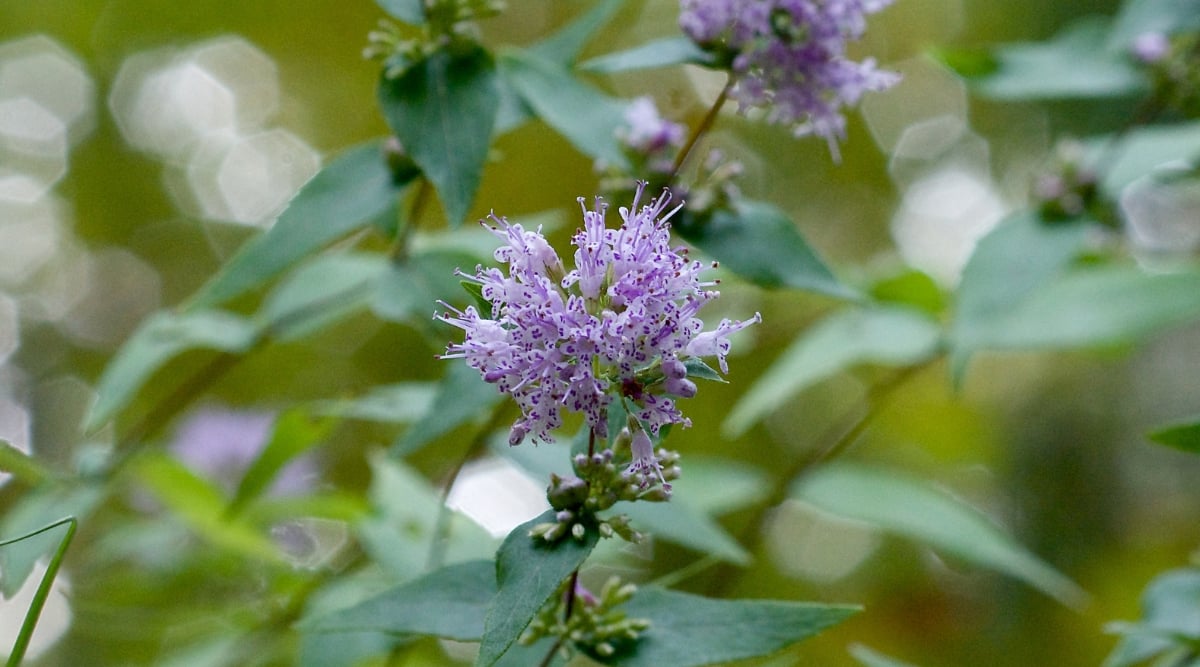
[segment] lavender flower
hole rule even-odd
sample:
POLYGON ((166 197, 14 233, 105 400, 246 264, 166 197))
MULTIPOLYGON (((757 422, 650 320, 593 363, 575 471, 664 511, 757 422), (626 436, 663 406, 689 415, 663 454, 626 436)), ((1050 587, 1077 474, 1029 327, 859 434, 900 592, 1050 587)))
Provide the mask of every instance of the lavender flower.
MULTIPOLYGON (((276 419, 275 415, 267 412, 239 411, 217 407, 206 407, 196 411, 181 424, 170 446, 171 451, 186 465, 232 491, 241 477, 266 446, 276 419)), ((277 476, 268 491, 276 496, 299 495, 312 489, 318 471, 315 463, 310 457, 302 456, 291 461, 277 476)))
POLYGON ((878 91, 894 85, 900 78, 894 73, 877 70, 873 58, 856 63, 845 56, 847 41, 860 39, 866 27, 865 17, 885 7, 891 0, 681 0, 680 27, 691 39, 727 62, 735 81, 730 96, 739 102, 741 111, 749 107, 766 108, 768 121, 791 126, 797 136, 812 134, 825 138, 836 158, 837 140, 845 137, 845 123, 841 108, 855 105, 866 91, 878 91))
POLYGON ((675 157, 685 138, 685 127, 662 117, 653 99, 649 95, 632 100, 625 109, 623 124, 614 129, 614 137, 618 142, 626 159, 624 164, 597 160, 594 167, 601 176, 599 187, 601 192, 616 199, 622 199, 633 194, 633 185, 636 177, 648 180, 653 187, 666 186, 671 179, 675 157))
POLYGON ((474 274, 459 273, 477 285, 492 311, 481 315, 473 305, 461 311, 443 302, 447 311, 435 317, 465 331, 463 343, 451 343, 442 358, 461 358, 518 403, 523 415, 512 427, 509 442, 514 445, 529 437, 536 441, 552 441, 551 431, 561 425, 561 410, 583 413, 592 431, 606 438, 607 407, 618 396, 634 407, 632 415, 654 434, 665 424, 691 425, 675 405, 674 398, 694 395, 696 386, 686 379, 685 358, 716 355, 725 370, 730 334, 762 319, 758 314, 742 322, 723 321, 715 331, 705 332, 697 312, 719 294, 698 277, 704 265, 688 259, 686 249, 670 246, 669 219, 679 208, 668 210, 668 192, 638 208, 645 185, 639 184, 630 208, 620 208, 622 223, 618 229, 606 228, 607 206, 598 199, 590 211, 580 199, 585 225, 573 236, 574 266, 569 272, 541 234, 492 214, 490 230, 505 242, 494 254, 509 270, 477 267, 474 274))
POLYGON ((644 96, 634 99, 628 106, 624 114, 625 125, 617 129, 618 139, 631 150, 648 155, 668 148, 679 147, 684 139, 684 126, 662 118, 652 98, 644 96))
POLYGON ((1132 43, 1131 50, 1135 58, 1142 63, 1149 65, 1160 62, 1170 53, 1171 45, 1168 36, 1160 32, 1151 31, 1138 35, 1132 43))

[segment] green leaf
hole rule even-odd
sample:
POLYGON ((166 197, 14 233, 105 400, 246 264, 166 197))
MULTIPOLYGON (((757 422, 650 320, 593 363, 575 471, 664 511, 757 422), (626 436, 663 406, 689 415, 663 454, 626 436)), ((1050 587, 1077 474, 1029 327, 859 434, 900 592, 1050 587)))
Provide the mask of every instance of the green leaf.
POLYGON ((608 23, 620 8, 625 0, 601 0, 590 10, 555 33, 529 47, 529 52, 546 61, 568 65, 575 62, 583 48, 599 29, 608 23))
MULTIPOLYGON (((47 487, 21 497, 16 504, 7 508, 0 520, 0 536, 9 538, 29 534, 65 517, 74 517, 79 521, 84 521, 106 496, 106 491, 100 485, 84 484, 76 487, 62 488, 57 486, 47 487)), ((8 600, 19 591, 34 568, 36 562, 47 555, 60 541, 59 536, 51 532, 0 547, 0 596, 8 600)))
POLYGON ((609 54, 588 60, 580 65, 580 69, 604 74, 623 72, 685 64, 708 64, 714 61, 711 54, 699 48, 692 40, 685 36, 676 36, 654 40, 628 50, 609 54))
POLYGON ((357 398, 342 400, 319 401, 313 404, 311 410, 316 414, 387 423, 411 423, 429 413, 435 396, 436 387, 434 383, 426 382, 404 382, 371 388, 366 394, 357 398))
POLYGON ((1169 34, 1200 28, 1200 0, 1126 0, 1122 5, 1121 10, 1115 19, 1109 42, 1110 48, 1115 51, 1127 51, 1138 36, 1148 32, 1159 32, 1169 34))
POLYGON ((976 48, 951 48, 935 47, 930 51, 933 57, 959 75, 968 79, 978 79, 995 73, 1001 65, 988 49, 976 48))
POLYGON ((747 566, 752 560, 751 555, 716 522, 704 514, 690 507, 681 500, 676 499, 670 502, 658 503, 639 502, 635 503, 622 503, 613 509, 615 513, 628 515, 633 521, 633 528, 651 533, 655 537, 737 565, 747 566))
POLYGON ((865 667, 915 667, 909 663, 903 662, 880 653, 861 644, 856 644, 851 646, 849 650, 852 656, 860 662, 865 667))
POLYGON ((54 477, 54 473, 28 454, 18 449, 4 439, 0 439, 0 472, 9 473, 31 486, 36 486, 46 480, 54 477))
POLYGON ((878 307, 874 308, 842 310, 816 324, 795 341, 741 397, 730 411, 722 427, 723 435, 735 438, 804 389, 854 365, 868 363, 896 366, 916 364, 936 353, 940 338, 940 330, 937 324, 921 313, 905 308, 878 307))
POLYGON ((449 365, 430 410, 424 418, 414 424, 397 439, 391 450, 393 456, 401 457, 416 451, 433 440, 461 425, 486 416, 504 396, 494 386, 484 382, 477 371, 458 359, 450 359, 445 362, 449 365))
POLYGON ((467 214, 481 180, 500 101, 495 68, 491 55, 481 47, 456 55, 439 51, 411 67, 401 77, 381 79, 378 94, 385 118, 407 153, 436 188, 451 226, 460 224, 467 214))
POLYGON ((301 634, 295 663, 295 667, 362 667, 366 665, 379 664, 379 660, 401 647, 414 642, 416 638, 406 637, 398 637, 376 632, 344 632, 340 633, 315 633, 301 634))
POLYGON ((689 452, 686 458, 686 470, 683 476, 672 482, 675 499, 670 502, 684 501, 693 509, 707 515, 720 515, 749 507, 767 498, 770 479, 764 470, 741 461, 720 457, 710 457, 689 452))
POLYGON ((578 79, 565 67, 529 52, 512 49, 501 55, 500 66, 502 75, 535 114, 548 125, 553 128, 584 154, 611 164, 622 165, 627 162, 616 141, 615 132, 624 122, 625 103, 607 96, 578 79))
POLYGON ((975 346, 993 349, 1050 349, 1107 346, 1127 344, 1163 329, 1200 317, 1200 271, 1174 274, 1148 274, 1134 267, 1109 266, 1077 270, 1050 283, 1007 311, 989 318, 988 329, 973 333, 972 341, 975 346))
POLYGON ((1169 571, 1155 578, 1146 588, 1142 596, 1142 606, 1143 612, 1141 622, 1128 627, 1126 635, 1103 663, 1104 667, 1126 667, 1140 662, 1156 654, 1176 646, 1194 646, 1200 639, 1200 570, 1190 568, 1169 571))
POLYGON ((724 383, 729 383, 720 374, 701 359, 696 357, 690 357, 683 362, 689 378, 697 378, 724 383))
POLYGON ((861 610, 857 606, 762 600, 717 600, 675 591, 648 587, 641 590, 621 608, 630 618, 644 618, 651 621, 651 627, 625 652, 618 653, 610 663, 623 667, 699 667, 771 654, 797 642, 814 636, 861 610))
POLYGON ((377 283, 377 288, 371 300, 371 306, 374 313, 382 319, 395 322, 404 322, 428 326, 438 301, 457 302, 462 292, 459 276, 454 273, 456 268, 473 266, 479 262, 475 257, 467 253, 455 251, 430 251, 412 256, 402 263, 392 265, 377 283))
MULTIPOLYGON (((1135 95, 1148 90, 1148 82, 1125 53, 1109 51, 1106 46, 1109 37, 1108 22, 1101 17, 1088 17, 1073 24, 1047 42, 1012 44, 999 47, 992 55, 993 64, 977 59, 958 73, 968 76, 974 90, 983 96, 1005 100, 1029 100, 1118 97, 1135 95), (978 67, 979 62, 995 65, 978 67)), ((963 60, 951 58, 946 64, 953 66, 963 60)))
POLYGON ((916 270, 909 269, 896 274, 885 277, 872 284, 870 288, 870 295, 877 301, 892 304, 912 307, 936 316, 943 312, 947 303, 946 297, 936 282, 926 273, 916 270))
POLYGON ((309 495, 260 497, 252 506, 246 508, 243 513, 247 521, 255 525, 268 525, 299 518, 321 518, 352 523, 362 519, 368 514, 370 508, 359 492, 352 493, 333 491, 325 491, 309 495))
POLYGON ((954 374, 960 378, 970 354, 985 345, 994 322, 1003 317, 1030 294, 1062 272, 1081 252, 1090 230, 1090 225, 1083 222, 1049 224, 1031 212, 1020 212, 1006 219, 980 241, 964 269, 959 287, 955 314, 950 333, 954 354, 952 360, 954 374))
POLYGON ((350 607, 303 621, 297 626, 303 632, 380 631, 397 634, 420 634, 461 641, 478 641, 484 633, 484 618, 489 604, 497 593, 495 565, 490 561, 477 560, 445 567, 350 607))
POLYGON ((734 211, 718 211, 704 220, 681 220, 675 229, 679 234, 720 262, 723 267, 754 283, 767 288, 787 287, 811 291, 842 299, 856 299, 860 294, 838 281, 805 240, 793 222, 781 211, 769 203, 741 200, 734 211))
POLYGON ((379 281, 388 269, 388 261, 380 255, 360 253, 340 253, 320 257, 300 268, 279 285, 266 299, 258 314, 274 338, 283 341, 301 338, 339 321, 364 308, 379 281))
POLYGON ((161 502, 180 517, 200 536, 215 545, 235 553, 262 561, 282 563, 283 559, 274 543, 264 534, 240 519, 226 517, 226 500, 220 489, 210 482, 198 476, 179 461, 161 453, 153 453, 141 456, 132 466, 136 474, 161 502))
POLYGON ((314 419, 302 409, 292 409, 283 413, 276 419, 270 439, 259 455, 244 474, 226 513, 230 515, 237 514, 249 503, 259 497, 268 487, 280 470, 292 460, 325 438, 336 422, 331 419, 314 419))
POLYGON ((370 459, 372 478, 368 494, 374 513, 355 525, 362 545, 373 560, 395 577, 407 579, 421 572, 427 567, 435 539, 443 539, 443 562, 452 563, 488 557, 495 552, 499 540, 493 538, 477 524, 465 516, 448 508, 443 504, 440 492, 432 487, 426 478, 402 462, 389 457, 383 452, 372 452, 370 459))
MULTIPOLYGON (((513 644, 507 652, 492 667, 530 667, 536 665, 541 666, 541 661, 553 650, 555 639, 551 637, 545 637, 528 646, 517 643, 513 644)), ((559 651, 555 651, 549 662, 545 667, 563 667, 568 663, 568 659, 564 659, 559 651)))
POLYGON ((483 296, 482 285, 478 283, 465 280, 460 280, 459 284, 472 298, 476 307, 483 315, 492 312, 492 304, 483 296))
POLYGON ((377 4, 392 17, 402 21, 411 25, 421 25, 425 23, 426 19, 422 0, 376 0, 377 4))
POLYGON ((85 421, 84 430, 93 430, 107 421, 129 403, 139 389, 155 371, 177 354, 192 348, 201 348, 233 353, 245 352, 258 340, 261 331, 246 319, 222 311, 212 310, 199 310, 186 313, 158 312, 148 318, 121 348, 106 368, 98 383, 96 400, 85 421))
MULTIPOLYGON (((634 528, 651 533, 654 537, 740 565, 748 564, 751 560, 750 554, 701 508, 709 508, 736 505, 738 501, 753 493, 746 485, 759 477, 735 465, 726 472, 732 484, 693 505, 692 498, 701 494, 677 493, 669 503, 622 503, 613 509, 612 514, 627 514, 634 521, 634 528)), ((496 454, 509 459, 538 479, 543 479, 553 472, 560 474, 571 469, 571 451, 564 443, 548 443, 533 447, 525 445, 513 447, 498 443, 492 448, 496 454)), ((708 479, 726 479, 710 467, 708 479)), ((689 487, 686 481, 690 472, 686 472, 677 483, 682 483, 681 489, 689 487)), ((696 491, 710 492, 709 488, 695 488, 699 485, 692 482, 691 487, 696 491)), ((617 428, 612 419, 614 410, 610 407, 610 428, 617 428)), ((586 442, 586 430, 581 430, 582 441, 586 442)), ((687 471, 693 469, 689 457, 687 471)))
POLYGON ((791 490, 791 495, 831 513, 875 525, 887 531, 925 543, 940 551, 1017 578, 1069 606, 1081 606, 1087 595, 1074 583, 1026 550, 977 510, 923 482, 885 471, 839 463, 820 468, 796 483, 791 490))
POLYGON ((554 510, 549 511, 514 529, 505 540, 496 554, 496 572, 498 591, 488 610, 479 656, 476 663, 477 667, 491 667, 506 653, 544 604, 556 593, 560 584, 583 563, 596 544, 599 531, 595 526, 589 527, 583 539, 565 538, 552 545, 530 538, 529 531, 537 524, 554 520, 554 510))
POLYGON ((192 309, 224 302, 262 285, 298 261, 333 241, 370 224, 372 220, 393 207, 404 184, 395 182, 382 154, 381 142, 377 140, 347 150, 327 165, 304 186, 268 231, 250 241, 204 286, 190 300, 187 308, 192 309))
POLYGON ((1174 162, 1191 162, 1200 157, 1200 121, 1168 125, 1136 127, 1120 139, 1115 151, 1109 152, 1111 138, 1102 138, 1092 142, 1091 151, 1094 158, 1106 157, 1101 185, 1105 193, 1114 200, 1119 198, 1125 187, 1162 165, 1174 162))
POLYGON ((1170 426, 1159 429, 1146 436, 1152 441, 1194 454, 1200 454, 1200 418, 1195 418, 1189 422, 1170 426))

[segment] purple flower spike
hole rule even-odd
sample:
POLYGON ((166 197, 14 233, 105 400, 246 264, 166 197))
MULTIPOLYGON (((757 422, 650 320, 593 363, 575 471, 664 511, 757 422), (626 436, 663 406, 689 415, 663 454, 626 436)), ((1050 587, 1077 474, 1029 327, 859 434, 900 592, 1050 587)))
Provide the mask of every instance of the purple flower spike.
POLYGON ((865 92, 887 89, 900 79, 896 73, 877 70, 873 58, 858 62, 846 58, 846 43, 861 38, 866 26, 866 16, 890 4, 890 0, 681 0, 680 28, 698 45, 727 58, 735 83, 730 96, 739 102, 741 110, 752 107, 766 109, 768 121, 791 126, 797 136, 813 134, 825 138, 833 155, 837 158, 837 141, 845 136, 845 121, 841 108, 854 106, 865 92))
POLYGON ((505 243, 494 255, 508 270, 480 267, 463 277, 477 284, 492 310, 486 316, 470 306, 461 311, 445 303, 437 318, 466 332, 462 343, 451 343, 441 358, 462 358, 502 392, 512 395, 523 414, 513 426, 508 440, 515 445, 530 437, 536 442, 553 440, 550 432, 561 425, 561 410, 583 413, 595 434, 606 438, 607 407, 615 397, 625 397, 635 408, 634 415, 654 434, 665 424, 689 424, 672 399, 695 395, 681 358, 716 355, 723 370, 727 370, 728 335, 762 318, 738 322, 723 320, 716 330, 705 333, 697 312, 719 294, 698 277, 705 266, 688 258, 686 249, 670 245, 669 219, 679 208, 668 209, 668 192, 640 207, 645 184, 639 183, 632 205, 619 211, 623 223, 615 230, 606 226, 607 206, 598 199, 592 209, 583 208, 583 227, 574 234, 574 267, 569 272, 539 230, 530 232, 493 214, 490 229, 505 243))

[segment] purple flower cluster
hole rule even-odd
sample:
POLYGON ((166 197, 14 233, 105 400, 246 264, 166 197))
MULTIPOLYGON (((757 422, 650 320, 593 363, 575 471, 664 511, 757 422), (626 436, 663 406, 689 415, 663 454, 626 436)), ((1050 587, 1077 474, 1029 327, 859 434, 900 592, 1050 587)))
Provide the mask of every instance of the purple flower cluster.
POLYGON ((841 108, 855 105, 866 91, 883 90, 900 80, 895 73, 877 70, 873 58, 856 63, 845 56, 847 41, 860 39, 866 27, 865 17, 885 7, 892 0, 681 0, 680 27, 694 42, 728 61, 735 83, 730 95, 742 108, 755 107, 767 109, 768 121, 792 126, 797 136, 812 134, 825 138, 836 156, 838 139, 845 137, 845 122, 841 108))
POLYGON ((623 223, 616 230, 606 227, 606 206, 598 199, 592 211, 583 206, 584 226, 574 234, 574 268, 568 272, 542 234, 492 215, 490 230, 505 242, 493 255, 509 269, 477 267, 474 274, 460 274, 477 285, 492 311, 484 316, 473 306, 458 310, 449 305, 437 318, 466 331, 463 343, 451 343, 442 358, 463 358, 488 381, 512 396, 523 412, 512 428, 509 441, 515 446, 528 436, 537 441, 552 441, 551 431, 561 425, 561 409, 583 413, 594 432, 606 438, 607 408, 613 400, 625 400, 640 423, 655 433, 665 424, 691 424, 676 407, 673 398, 693 396, 696 391, 683 361, 691 357, 716 356, 723 372, 727 372, 728 335, 761 319, 759 315, 739 323, 724 319, 716 329, 705 333, 697 312, 719 294, 698 277, 704 265, 688 259, 686 249, 670 246, 669 219, 679 208, 667 211, 668 193, 638 208, 645 185, 640 183, 631 207, 619 209, 623 223))
POLYGON ((683 143, 685 130, 683 126, 665 119, 661 116, 653 98, 646 96, 634 99, 628 106, 623 117, 624 125, 617 129, 617 138, 628 148, 639 153, 649 155, 667 148, 677 148, 683 143))

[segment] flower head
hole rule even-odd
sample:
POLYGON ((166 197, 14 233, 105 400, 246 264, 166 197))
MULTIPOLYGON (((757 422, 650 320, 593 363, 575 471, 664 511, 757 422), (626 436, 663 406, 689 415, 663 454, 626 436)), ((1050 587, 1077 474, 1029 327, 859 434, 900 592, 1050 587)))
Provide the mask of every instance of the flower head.
POLYGON ((663 118, 651 97, 644 96, 631 101, 624 114, 624 125, 617 130, 618 137, 625 146, 640 153, 647 154, 658 152, 665 148, 676 148, 683 143, 685 130, 683 126, 663 118))
POLYGON ((478 267, 464 278, 476 283, 491 312, 481 313, 474 306, 459 310, 449 305, 437 318, 466 332, 463 342, 450 344, 442 358, 461 358, 518 403, 523 415, 511 428, 511 445, 530 437, 537 441, 551 441, 551 431, 561 425, 561 410, 583 413, 594 433, 606 437, 607 407, 615 397, 629 401, 634 417, 653 433, 668 423, 691 424, 675 406, 675 399, 696 394, 681 359, 715 355, 725 370, 729 334, 761 318, 740 322, 725 322, 707 334, 697 312, 719 294, 698 277, 705 266, 688 258, 686 249, 670 245, 669 219, 679 208, 668 210, 668 192, 639 207, 645 184, 638 185, 632 205, 619 211, 623 223, 615 230, 606 225, 607 206, 598 199, 590 211, 583 203, 583 227, 573 236, 574 266, 569 272, 538 230, 530 231, 492 214, 489 229, 505 243, 493 255, 509 269, 478 267))
POLYGON ((681 0, 680 27, 693 41, 726 61, 736 81, 730 95, 744 108, 766 108, 768 121, 791 126, 797 136, 812 134, 825 138, 836 157, 836 142, 846 134, 842 107, 856 105, 864 92, 881 90, 895 84, 899 78, 895 73, 878 70, 873 59, 856 62, 845 57, 846 42, 859 39, 865 30, 865 17, 885 7, 891 0, 681 0))
POLYGON ((1160 62, 1169 55, 1171 48, 1170 38, 1162 32, 1150 31, 1138 35, 1132 43, 1131 50, 1136 59, 1145 64, 1154 64, 1160 62))

